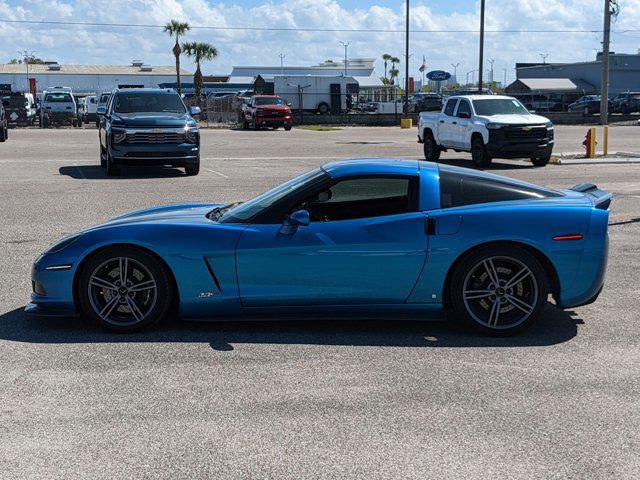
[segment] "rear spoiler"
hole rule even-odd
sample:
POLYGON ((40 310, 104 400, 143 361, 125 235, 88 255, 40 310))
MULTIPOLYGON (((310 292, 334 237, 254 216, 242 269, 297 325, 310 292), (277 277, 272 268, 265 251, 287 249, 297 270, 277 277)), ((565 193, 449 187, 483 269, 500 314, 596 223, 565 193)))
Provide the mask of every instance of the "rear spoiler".
POLYGON ((586 194, 593 197, 594 207, 599 209, 606 210, 608 209, 612 200, 613 196, 611 193, 605 191, 598 188, 595 184, 587 183, 582 183, 571 188, 570 190, 586 194))

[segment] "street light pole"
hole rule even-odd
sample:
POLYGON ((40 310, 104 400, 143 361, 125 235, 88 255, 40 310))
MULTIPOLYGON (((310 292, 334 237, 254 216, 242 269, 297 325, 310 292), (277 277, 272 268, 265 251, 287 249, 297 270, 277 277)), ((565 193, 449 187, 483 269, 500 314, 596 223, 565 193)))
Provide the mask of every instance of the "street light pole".
POLYGON ((455 82, 458 83, 457 76, 457 68, 459 65, 459 63, 455 63, 457 64, 450 64, 454 69, 454 74, 455 82))
POLYGON ((481 0, 480 15, 480 34, 479 57, 479 70, 478 93, 481 94, 483 93, 482 85, 483 81, 483 65, 484 43, 484 29, 485 7, 485 0, 481 0))
POLYGON ((490 84, 489 88, 493 89, 494 77, 494 70, 493 65, 495 61, 495 59, 491 59, 489 60, 490 66, 490 84))
POLYGON ((344 46, 345 53, 344 60, 344 74, 345 78, 347 75, 348 69, 347 71, 348 65, 348 56, 347 49, 351 42, 346 42, 346 43, 341 41, 340 44, 344 46))
POLYGON ((281 53, 279 54, 280 62, 280 74, 283 75, 283 60, 286 56, 286 54, 281 53))
POLYGON ((409 0, 406 0, 406 15, 405 48, 405 89, 404 110, 404 114, 408 116, 409 110, 409 103, 408 99, 409 89, 409 31, 410 30, 409 23, 410 19, 409 0))
POLYGON ((18 52, 24 59, 24 60, 26 67, 26 68, 27 90, 30 91, 29 72, 29 59, 33 57, 34 56, 34 52, 29 52, 25 50, 23 51, 18 51, 18 52))
POLYGON ((546 58, 550 55, 547 53, 539 53, 539 55, 542 59, 543 60, 543 64, 546 64, 546 58))

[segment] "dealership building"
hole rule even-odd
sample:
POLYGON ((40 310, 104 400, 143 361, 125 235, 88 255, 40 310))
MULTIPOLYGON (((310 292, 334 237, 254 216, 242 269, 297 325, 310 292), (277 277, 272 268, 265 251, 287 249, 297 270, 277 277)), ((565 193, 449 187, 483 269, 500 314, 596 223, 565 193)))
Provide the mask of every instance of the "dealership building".
MULTIPOLYGON (((599 94, 601 90, 602 64, 602 54, 598 53, 594 61, 571 63, 541 63, 532 64, 520 63, 516 64, 516 81, 504 89, 508 93, 554 93, 599 94)), ((610 56, 609 85, 609 95, 614 96, 620 93, 630 91, 640 91, 640 53, 632 54, 623 54, 611 52, 610 56)))
MULTIPOLYGON (((11 85, 11 91, 30 91, 28 78, 35 79, 37 92, 40 92, 52 87, 61 86, 70 87, 74 93, 85 94, 111 90, 118 87, 130 86, 141 87, 157 87, 162 83, 175 82, 176 76, 175 66, 155 66, 147 65, 138 60, 133 60, 130 65, 69 65, 50 62, 43 64, 30 64, 27 78, 27 64, 0 64, 0 85, 11 85)), ((193 73, 181 69, 181 75, 186 79, 191 80, 193 73)))

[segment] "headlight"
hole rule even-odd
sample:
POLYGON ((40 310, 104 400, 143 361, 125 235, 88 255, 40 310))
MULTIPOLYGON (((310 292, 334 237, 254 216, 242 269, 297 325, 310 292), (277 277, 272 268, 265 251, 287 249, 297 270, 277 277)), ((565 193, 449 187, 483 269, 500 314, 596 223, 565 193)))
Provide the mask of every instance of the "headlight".
POLYGON ((186 127, 185 130, 185 138, 187 142, 192 143, 197 143, 199 135, 199 129, 195 127, 186 127))
POLYGON ((503 127, 504 125, 505 124, 495 123, 487 123, 486 126, 487 129, 499 129, 503 127))
POLYGON ((66 248, 77 240, 83 234, 75 234, 64 238, 51 246, 45 253, 54 253, 59 252, 66 248))
POLYGON ((123 130, 114 130, 116 129, 112 130, 112 138, 114 143, 119 143, 123 142, 126 138, 126 132, 123 130))
POLYGON ((544 125, 548 128, 553 128, 553 123, 550 121, 548 122, 544 125))

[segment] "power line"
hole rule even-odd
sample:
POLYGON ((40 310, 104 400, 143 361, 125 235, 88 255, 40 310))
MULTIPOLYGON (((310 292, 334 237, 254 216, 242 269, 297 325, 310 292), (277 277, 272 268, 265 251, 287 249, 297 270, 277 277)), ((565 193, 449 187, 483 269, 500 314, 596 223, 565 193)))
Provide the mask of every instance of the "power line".
MULTIPOLYGON (((191 29, 197 29, 243 31, 304 32, 343 32, 366 33, 405 33, 405 29, 332 29, 320 28, 286 27, 220 26, 213 26, 201 25, 199 26, 191 26, 191 29)), ((0 19, 0 23, 42 25, 79 26, 130 28, 164 28, 164 25, 156 24, 91 22, 69 21, 23 20, 0 19)), ((491 30, 485 29, 485 33, 509 33, 513 34, 524 33, 602 33, 599 29, 584 30, 580 29, 562 29, 558 30, 544 29, 526 29, 514 30, 506 29, 502 30, 498 29, 491 30)), ((413 33, 477 33, 478 30, 469 29, 433 30, 412 30, 413 33)), ((624 29, 612 33, 640 32, 640 29, 624 29)))

